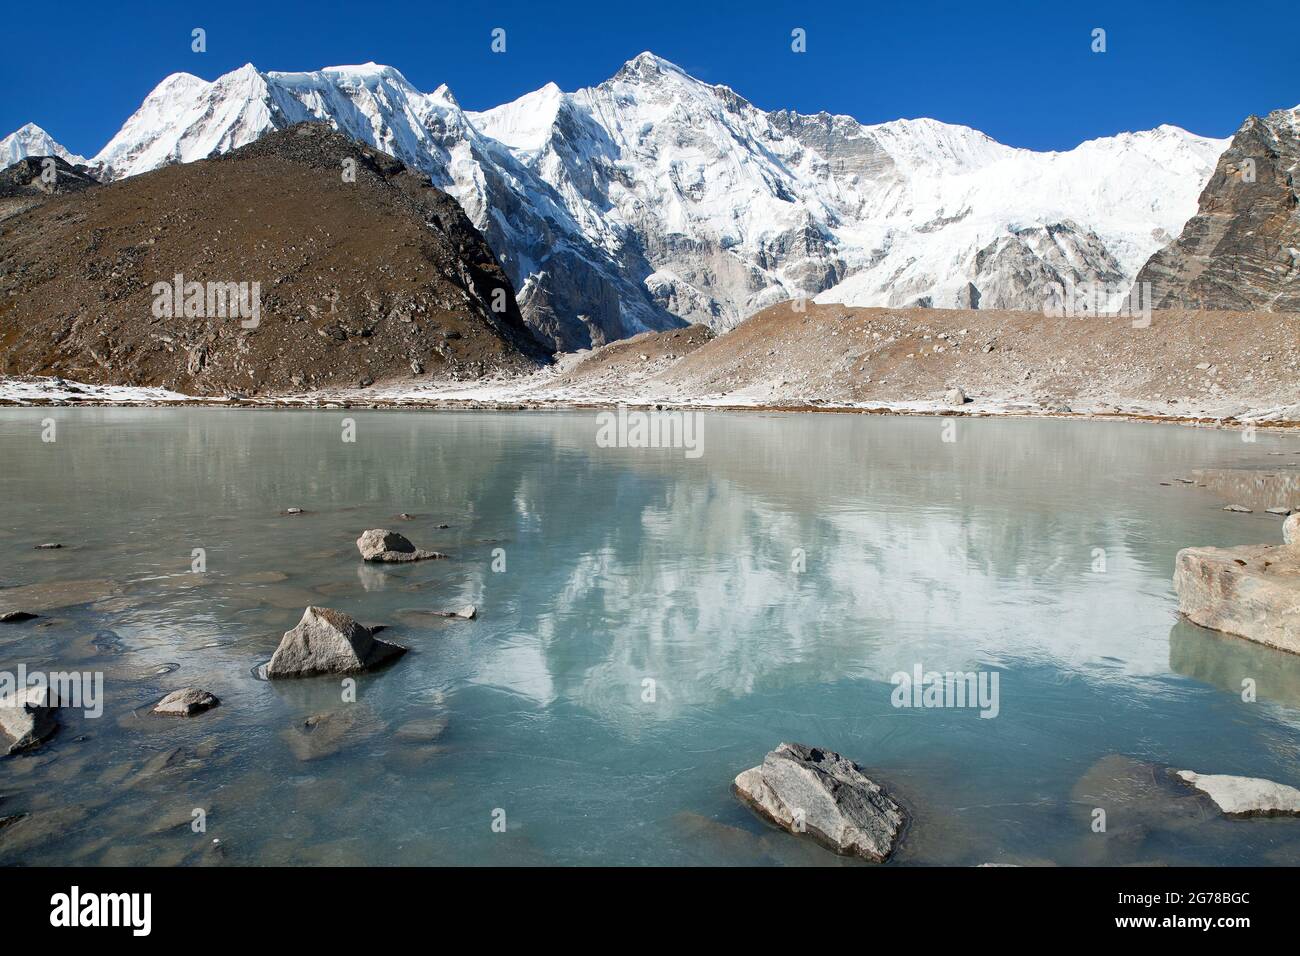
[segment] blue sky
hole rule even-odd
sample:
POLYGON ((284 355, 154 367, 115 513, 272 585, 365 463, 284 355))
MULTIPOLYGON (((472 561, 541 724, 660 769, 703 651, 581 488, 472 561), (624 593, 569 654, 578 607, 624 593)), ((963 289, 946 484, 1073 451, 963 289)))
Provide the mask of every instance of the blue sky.
POLYGON ((1005 143, 1039 149, 1069 148, 1088 138, 1170 123, 1207 135, 1228 136, 1247 115, 1300 103, 1295 2, 1076 2, 1049 0, 997 4, 859 1, 849 4, 657 0, 560 4, 506 0, 487 4, 337 2, 103 3, 20 4, 9 7, 0 70, 0 136, 31 120, 75 152, 94 154, 165 75, 182 70, 210 79, 250 61, 262 70, 302 70, 371 60, 395 66, 423 91, 446 82, 466 109, 487 108, 553 81, 567 90, 597 83, 638 52, 649 49, 710 82, 725 83, 760 107, 847 113, 867 123, 920 115, 976 127, 1005 143), (207 53, 190 51, 192 28, 207 30, 207 53), (506 54, 491 53, 491 30, 506 29, 506 54), (806 30, 807 53, 791 52, 791 30, 806 30), (1093 54, 1091 31, 1106 29, 1107 52, 1093 54))

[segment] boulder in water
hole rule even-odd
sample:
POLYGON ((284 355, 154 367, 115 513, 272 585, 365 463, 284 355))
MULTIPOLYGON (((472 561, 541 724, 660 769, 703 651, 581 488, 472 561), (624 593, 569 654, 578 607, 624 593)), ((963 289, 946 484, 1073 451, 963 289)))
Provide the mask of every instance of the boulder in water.
POLYGON ((363 559, 367 561, 393 563, 442 558, 443 554, 418 549, 404 536, 394 531, 382 529, 371 529, 364 532, 357 541, 357 546, 363 559))
POLYGON ((1174 582, 1178 596, 1180 612, 1196 624, 1294 653, 1300 653, 1300 548, 1288 545, 1249 545, 1230 548, 1196 547, 1182 549, 1176 556, 1174 582))
POLYGON ((852 762, 833 752, 796 743, 783 743, 765 756, 763 763, 738 775, 733 785, 737 795, 752 811, 791 833, 804 834, 837 853, 856 856, 875 862, 883 862, 890 857, 909 818, 908 812, 852 762))
POLYGON ((0 697, 0 730, 11 741, 7 753, 14 754, 34 749, 54 735, 58 729, 57 711, 58 703, 57 697, 50 687, 38 687, 25 688, 0 697))
POLYGON ((159 715, 187 717, 211 709, 220 703, 219 699, 210 693, 198 688, 187 688, 169 693, 154 707, 152 712, 159 715))
POLYGON ((1226 815, 1237 817, 1268 816, 1300 816, 1300 789, 1264 779, 1229 775, 1205 774, 1182 770, 1176 773, 1177 777, 1208 796, 1226 815))
POLYGON ((405 653, 405 647, 376 639, 370 629, 361 625, 344 612, 309 605, 297 626, 284 634, 281 642, 265 669, 267 678, 305 677, 320 674, 346 674, 369 670, 405 653))

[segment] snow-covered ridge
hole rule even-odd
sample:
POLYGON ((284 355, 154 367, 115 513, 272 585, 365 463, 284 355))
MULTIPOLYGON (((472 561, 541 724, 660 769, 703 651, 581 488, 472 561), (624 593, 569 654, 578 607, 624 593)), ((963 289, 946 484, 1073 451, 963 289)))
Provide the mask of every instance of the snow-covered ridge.
POLYGON ((210 82, 182 73, 164 79, 93 161, 108 179, 234 150, 268 131, 308 119, 323 120, 429 174, 435 183, 455 196, 503 260, 533 331, 559 349, 571 349, 692 320, 723 329, 774 302, 802 295, 855 305, 1038 308, 1047 282, 1128 284, 1151 253, 1180 232, 1227 141, 1200 137, 1172 126, 1092 140, 1068 151, 1043 153, 1006 146, 973 129, 922 118, 866 126, 847 116, 760 110, 728 87, 701 82, 660 57, 643 52, 598 86, 567 93, 552 84, 491 110, 466 113, 446 87, 422 94, 394 68, 371 63, 301 73, 261 72, 250 64, 210 82))
POLYGON ((86 164, 88 159, 72 153, 56 141, 44 130, 33 123, 27 123, 9 135, 0 140, 0 168, 4 168, 29 156, 58 156, 73 165, 86 164))

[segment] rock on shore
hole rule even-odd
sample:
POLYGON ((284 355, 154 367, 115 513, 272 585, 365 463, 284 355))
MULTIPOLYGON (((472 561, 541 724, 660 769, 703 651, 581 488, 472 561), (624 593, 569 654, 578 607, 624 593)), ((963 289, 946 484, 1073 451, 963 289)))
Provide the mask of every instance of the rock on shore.
POLYGON ((11 741, 7 752, 11 755, 33 749, 54 735, 58 729, 57 710, 58 702, 50 687, 29 687, 0 698, 0 730, 11 741))
POLYGON ((1300 789, 1263 779, 1228 775, 1204 774, 1183 770, 1176 773, 1179 778, 1205 794, 1228 816, 1246 817, 1259 816, 1300 816, 1300 789))
POLYGON ((804 834, 837 853, 856 856, 875 862, 884 862, 892 853, 909 818, 906 810, 889 796, 883 788, 868 778, 856 764, 833 752, 794 743, 783 743, 766 755, 762 764, 738 775, 733 786, 738 797, 757 814, 791 833, 804 834))
POLYGON ((372 630, 361 625, 344 612, 332 609, 309 606, 296 627, 285 633, 280 644, 264 670, 268 678, 304 677, 320 674, 345 674, 369 670, 406 652, 407 648, 374 638, 372 630))
POLYGON ((394 563, 443 558, 443 554, 436 552, 417 549, 406 537, 394 531, 382 529, 371 529, 364 532, 357 541, 357 547, 365 561, 394 563))
POLYGON ((1197 547, 1183 549, 1177 554, 1174 581, 1179 601, 1179 611, 1194 623, 1293 653, 1300 653, 1300 547, 1285 545, 1255 545, 1230 548, 1197 547))

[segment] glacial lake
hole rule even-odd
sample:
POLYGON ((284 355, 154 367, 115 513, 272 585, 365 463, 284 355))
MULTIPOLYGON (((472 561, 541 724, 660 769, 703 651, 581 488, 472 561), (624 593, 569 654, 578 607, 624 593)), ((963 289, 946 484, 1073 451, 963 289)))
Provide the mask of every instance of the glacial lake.
POLYGON ((1170 577, 1180 547, 1280 541, 1280 519, 1262 512, 1270 504, 1300 505, 1300 436, 1111 422, 924 418, 834 414, 706 413, 701 452, 598 447, 597 412, 434 412, 365 410, 83 409, 0 409, 0 608, 27 604, 41 619, 0 626, 0 670, 102 672, 103 716, 64 711, 59 734, 35 753, 0 759, 0 817, 27 815, 0 830, 0 864, 631 864, 860 865, 761 823, 729 792, 732 779, 785 739, 833 749, 858 762, 910 809, 914 820, 890 865, 1010 863, 1300 864, 1300 819, 1224 820, 1166 777, 1165 768, 1249 775, 1300 786, 1300 659, 1179 622, 1170 577), (339 608, 411 650, 388 668, 357 678, 353 703, 337 677, 265 682, 254 674, 309 604, 339 608), (895 707, 892 675, 917 669, 998 674, 997 716, 966 708, 895 707), (393 528, 448 559, 395 566, 364 565, 353 542, 365 528, 393 528), (167 692, 191 685, 216 693, 222 705, 189 720, 152 717, 147 709, 167 692), (476 604, 476 621, 437 618, 433 613, 476 604), (304 720, 332 713, 334 731, 305 733, 304 720), (42 419, 55 419, 54 442, 42 441, 42 419), (1244 496, 1254 514, 1221 510, 1244 496), (355 420, 355 442, 343 442, 343 419, 355 420))

